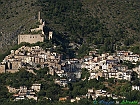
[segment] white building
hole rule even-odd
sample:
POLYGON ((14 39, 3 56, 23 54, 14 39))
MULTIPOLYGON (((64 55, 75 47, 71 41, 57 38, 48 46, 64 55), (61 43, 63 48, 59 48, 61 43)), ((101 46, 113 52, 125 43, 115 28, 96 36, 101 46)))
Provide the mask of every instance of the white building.
POLYGON ((140 86, 132 86, 132 90, 140 90, 140 86))

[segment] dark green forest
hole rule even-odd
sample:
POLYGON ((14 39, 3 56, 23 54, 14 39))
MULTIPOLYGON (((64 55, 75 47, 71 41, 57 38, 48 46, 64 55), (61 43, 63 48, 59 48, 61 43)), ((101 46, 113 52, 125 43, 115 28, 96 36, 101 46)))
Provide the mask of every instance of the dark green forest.
POLYGON ((47 36, 49 31, 53 31, 53 39, 51 43, 47 41, 43 44, 49 43, 51 48, 54 44, 58 48, 55 50, 66 55, 66 58, 82 57, 88 53, 88 51, 98 49, 99 53, 107 52, 112 53, 118 50, 130 50, 135 52, 133 53, 140 53, 140 43, 139 45, 140 38, 140 24, 139 26, 140 20, 140 1, 138 0, 80 0, 34 0, 30 1, 26 0, 0 0, 1 13, 0 20, 1 24, 0 25, 2 27, 0 30, 1 32, 0 37, 1 45, 0 54, 5 53, 8 49, 17 44, 17 35, 28 32, 30 28, 36 26, 37 16, 38 11, 42 12, 41 13, 41 18, 46 22, 46 26, 44 30, 47 36), (70 45, 72 42, 72 46, 70 45))
MULTIPOLYGON (((35 74, 30 73, 24 69, 21 69, 20 71, 13 74, 9 73, 4 74, 0 74, 0 99, 0 105, 26 105, 24 104, 33 105, 61 105, 65 103, 63 102, 59 102, 59 97, 64 97, 68 96, 71 98, 75 98, 76 96, 85 95, 87 92, 88 88, 101 89, 105 90, 111 93, 118 95, 125 96, 126 98, 125 100, 133 101, 138 100, 140 100, 140 92, 135 90, 133 91, 131 91, 131 86, 137 84, 139 80, 140 79, 136 78, 136 74, 134 72, 132 75, 133 79, 132 82, 130 82, 123 80, 117 80, 117 81, 112 78, 108 79, 107 81, 103 78, 99 78, 99 80, 93 79, 89 81, 88 78, 83 81, 84 80, 79 80, 75 82, 69 83, 68 84, 68 89, 64 89, 64 88, 54 83, 54 79, 58 79, 61 78, 55 75, 53 76, 47 74, 47 73, 49 70, 46 66, 44 69, 36 70, 34 70, 35 74), (33 83, 41 83, 41 90, 37 93, 38 101, 26 99, 27 100, 14 101, 13 93, 9 93, 7 88, 6 87, 6 86, 10 86, 15 88, 19 88, 21 86, 25 86, 29 89, 33 83), (46 97, 51 98, 51 100, 44 98, 46 97), (105 85, 105 83, 108 83, 108 86, 105 85)), ((65 104, 72 105, 92 105, 94 100, 85 98, 85 99, 80 100, 77 104, 77 102, 71 103, 70 101, 66 101, 65 104)), ((112 101, 116 101, 111 98, 105 97, 98 97, 97 100, 112 101)), ((87 70, 83 68, 82 73, 82 78, 80 79, 83 79, 89 75, 87 70)), ((118 101, 122 101, 121 97, 118 101)))
MULTIPOLYGON (((109 52, 111 53, 117 50, 127 50, 129 49, 135 52, 135 53, 139 53, 140 48, 139 44, 140 36, 139 37, 140 31, 140 25, 139 27, 140 19, 140 6, 139 8, 140 2, 137 0, 129 0, 125 1, 125 0, 92 0, 70 0, 66 1, 56 0, 40 0, 35 4, 41 8, 41 13, 43 13, 43 20, 44 18, 47 24, 48 22, 47 26, 52 30, 57 31, 61 34, 55 34, 57 45, 63 42, 60 38, 65 37, 65 40, 69 40, 63 43, 67 45, 70 43, 75 43, 79 45, 80 47, 75 48, 73 52, 78 52, 79 56, 85 55, 90 50, 99 49, 99 53, 105 52, 109 52), (136 49, 138 50, 133 50, 136 49)), ((64 46, 67 47, 69 46, 64 46)))

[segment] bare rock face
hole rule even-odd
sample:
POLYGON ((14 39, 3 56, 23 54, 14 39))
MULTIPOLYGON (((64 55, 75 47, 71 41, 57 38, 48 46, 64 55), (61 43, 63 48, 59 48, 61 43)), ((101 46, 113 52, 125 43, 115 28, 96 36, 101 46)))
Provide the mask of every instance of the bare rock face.
POLYGON ((34 5, 36 1, 36 0, 29 1, 27 0, 10 0, 4 1, 6 0, 1 0, 0 5, 0 23, 0 51, 4 51, 8 49, 10 47, 16 44, 17 44, 17 40, 18 34, 31 30, 29 29, 36 23, 37 19, 35 17, 37 14, 37 9, 34 5))

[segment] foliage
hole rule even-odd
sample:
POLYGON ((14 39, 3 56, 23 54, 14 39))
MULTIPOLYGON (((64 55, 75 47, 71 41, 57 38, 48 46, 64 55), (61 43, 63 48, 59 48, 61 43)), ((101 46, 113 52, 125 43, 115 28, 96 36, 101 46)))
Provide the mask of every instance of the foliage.
POLYGON ((89 75, 89 71, 88 70, 84 68, 83 70, 82 68, 82 73, 81 78, 84 79, 88 79, 89 75))
POLYGON ((140 86, 140 78, 139 80, 138 75, 134 70, 131 74, 132 78, 131 79, 132 85, 136 86, 140 86))
POLYGON ((127 100, 132 101, 140 100, 140 92, 136 90, 132 90, 134 91, 130 91, 125 94, 127 100))
POLYGON ((113 52, 118 48, 119 48, 131 45, 136 42, 140 40, 140 38, 138 35, 140 31, 139 32, 139 27, 137 23, 139 23, 139 16, 134 13, 139 13, 139 8, 135 8, 136 4, 138 6, 140 2, 136 1, 129 0, 128 2, 116 0, 117 1, 107 1, 99 0, 99 3, 95 0, 94 1, 88 0, 81 0, 83 1, 75 0, 64 1, 62 0, 46 0, 48 1, 41 0, 37 0, 39 1, 35 4, 42 9, 43 17, 47 22, 49 28, 59 32, 62 33, 62 36, 65 35, 64 37, 70 42, 79 44, 81 47, 77 50, 74 51, 78 53, 79 57, 86 55, 88 50, 89 50, 89 47, 95 47, 100 49, 99 51, 100 53, 105 52, 113 52), (116 8, 112 8, 112 4, 115 7, 120 7, 120 9, 116 8), (102 11, 104 10, 105 12, 102 11), (130 10, 129 12, 127 11, 130 10), (128 14, 126 15, 123 14, 128 14), (125 17, 123 18, 120 17, 125 17))
MULTIPOLYGON (((6 19, 8 24, 14 24, 14 21, 10 20, 14 18, 16 22, 24 24, 19 26, 21 26, 21 30, 17 31, 15 36, 9 35, 9 37, 14 37, 18 34, 23 31, 29 31, 30 27, 36 24, 36 19, 31 19, 29 23, 26 18, 28 17, 27 12, 33 16, 35 15, 33 11, 36 11, 40 10, 42 19, 48 24, 43 28, 47 36, 46 37, 48 40, 48 32, 53 31, 53 41, 46 41, 40 45, 44 48, 51 47, 54 45, 60 46, 54 50, 65 54, 66 58, 70 58, 75 57, 75 54, 78 53, 78 57, 82 57, 82 56, 86 55, 89 50, 93 50, 94 48, 98 48, 100 53, 104 52, 108 52, 112 53, 117 49, 125 48, 128 46, 134 45, 134 43, 139 43, 140 37, 138 36, 140 31, 139 30, 140 28, 138 24, 140 22, 138 13, 139 15, 140 8, 137 8, 140 2, 137 0, 136 1, 130 0, 126 2, 118 0, 114 1, 113 0, 107 1, 99 0, 99 3, 95 0, 91 1, 92 0, 81 0, 83 1, 75 0, 64 1, 62 0, 34 0, 30 1, 22 0, 22 3, 19 1, 12 0, 10 6, 7 6, 5 0, 2 0, 2 4, 0 4, 2 8, 2 14, 1 19, 6 19), (78 45, 77 49, 70 49, 69 43, 75 43, 78 45), (24 11, 25 13, 25 17, 20 15, 24 13, 19 11, 21 7, 26 8, 24 11), (16 17, 20 16, 22 20, 26 19, 25 22, 23 21, 18 22, 16 17), (14 7, 18 8, 16 12, 14 11, 14 7), (119 9, 115 8, 114 7, 119 7, 119 9), (7 10, 5 8, 6 6, 7 10)), ((139 46, 135 46, 130 49, 136 53, 139 53, 139 46)), ((3 26, 6 24, 2 23, 2 25, 3 26)), ((16 27, 20 25, 15 26, 16 27)), ((0 21, 3 22, 5 21, 0 21)))
MULTIPOLYGON (((1 85, 0 94, 1 100, 0 104, 3 105, 4 103, 8 103, 10 105, 14 104, 15 105, 22 104, 20 105, 27 103, 31 105, 34 103, 34 105, 53 105, 57 104, 60 105, 63 103, 59 102, 58 103, 58 98, 60 97, 71 96, 69 97, 74 98, 77 96, 84 95, 87 93, 87 89, 92 88, 96 90, 97 89, 101 89, 106 90, 110 89, 110 87, 106 87, 104 84, 104 79, 102 78, 98 80, 94 79, 90 80, 85 79, 84 81, 82 80, 80 80, 76 82, 68 83, 68 90, 63 90, 63 88, 58 85, 54 83, 54 79, 59 77, 55 76, 52 76, 47 74, 48 70, 48 68, 43 68, 45 69, 42 69, 35 71, 36 75, 30 73, 23 69, 18 72, 14 74, 8 73, 4 74, 0 74, 0 87, 1 85), (12 96, 12 94, 9 94, 7 88, 4 86, 9 85, 10 85, 13 87, 19 88, 19 86, 23 86, 24 85, 28 87, 32 86, 30 85, 36 82, 37 83, 41 83, 42 85, 41 87, 41 91, 37 93, 38 98, 39 98, 38 102, 36 102, 33 100, 25 100, 27 102, 24 102, 24 100, 20 101, 14 102, 12 101, 10 104, 8 100, 10 100, 12 96), (45 99, 47 98, 51 98, 51 100, 45 99), (19 82, 20 81, 22 82, 19 82)), ((114 79, 110 79, 109 78, 108 83, 112 84, 113 90, 111 89, 110 92, 114 93, 117 95, 126 96, 126 99, 131 100, 139 99, 140 98, 135 96, 139 96, 139 92, 135 95, 136 92, 135 91, 131 91, 131 83, 127 81, 118 80, 115 82, 114 83, 114 79), (132 96, 134 97, 131 97, 132 96)), ((82 99, 79 103, 74 103, 64 102, 70 105, 72 105, 87 104, 85 103, 91 104, 91 100, 82 99)), ((99 97, 99 99, 113 100, 111 98, 103 97, 99 97)), ((86 73, 83 77, 84 77, 89 74, 88 73, 85 69, 81 72, 86 73)))
POLYGON ((34 70, 34 71, 37 75, 37 77, 41 79, 41 78, 45 78, 45 77, 49 72, 49 68, 47 67, 43 67, 45 68, 41 68, 38 70, 34 70))
POLYGON ((5 81, 6 81, 6 85, 8 85, 15 88, 19 88, 21 86, 25 86, 30 87, 35 81, 35 76, 31 73, 30 73, 27 71, 23 69, 20 70, 20 71, 13 74, 8 74, 8 75, 5 81))
POLYGON ((38 11, 36 7, 34 5, 36 1, 36 0, 29 1, 25 0, 10 0, 12 1, 6 0, 0 0, 0 5, 2 12, 1 10, 0 21, 0 28, 1 26, 0 33, 3 35, 1 36, 0 37, 0 41, 1 45, 0 48, 0 52, 4 53, 6 51, 16 44, 17 44, 17 36, 25 31, 29 31, 33 24, 35 24, 37 20, 34 16, 35 16, 38 11))
POLYGON ((134 63, 133 65, 131 61, 123 61, 123 63, 121 64, 128 66, 128 69, 131 69, 135 67, 134 63))
POLYGON ((81 58, 88 54, 89 50, 89 46, 86 44, 84 44, 81 46, 80 47, 78 50, 78 57, 82 57, 81 58))
POLYGON ((114 89, 113 93, 117 95, 124 96, 125 96, 125 94, 131 91, 132 86, 130 82, 126 81, 121 81, 123 80, 119 81, 119 79, 116 83, 115 87, 114 85, 114 89))
POLYGON ((140 54, 140 46, 134 46, 130 48, 131 51, 136 54, 140 54))

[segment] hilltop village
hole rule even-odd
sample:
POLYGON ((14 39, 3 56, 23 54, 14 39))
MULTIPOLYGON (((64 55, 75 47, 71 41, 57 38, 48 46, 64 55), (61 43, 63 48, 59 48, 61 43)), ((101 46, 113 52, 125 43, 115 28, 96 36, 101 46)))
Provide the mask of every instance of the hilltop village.
MULTIPOLYGON (((11 54, 5 57, 0 66, 0 73, 9 73, 7 72, 13 73, 18 72, 21 68, 25 68, 28 72, 35 74, 34 70, 39 70, 39 68, 49 67, 49 71, 48 74, 52 75, 57 74, 57 75, 62 78, 58 80, 57 79, 53 81, 57 84, 58 84, 63 87, 67 87, 67 86, 69 82, 73 82, 80 79, 82 73, 82 69, 85 68, 87 69, 90 75, 89 74, 88 80, 94 79, 96 78, 97 80, 102 77, 106 79, 113 78, 121 80, 124 80, 131 81, 132 75, 131 75, 134 70, 138 75, 138 79, 140 76, 140 66, 132 69, 128 69, 128 66, 124 65, 121 65, 120 62, 126 60, 135 63, 139 61, 139 55, 135 54, 132 53, 134 52, 126 51, 119 51, 114 55, 109 55, 108 53, 100 55, 95 53, 97 52, 95 51, 88 53, 91 55, 85 57, 81 59, 75 59, 77 58, 63 60, 60 54, 59 54, 55 52, 48 51, 44 51, 41 47, 37 46, 31 47, 26 46, 22 46, 22 47, 16 50, 11 50, 11 54), (95 57, 92 56, 94 53, 95 57)), ((88 89, 88 91, 87 95, 89 96, 91 95, 93 99, 95 99, 99 96, 105 96, 112 97, 114 96, 113 95, 108 93, 104 90, 100 90, 88 89)), ((22 94, 24 96, 29 96, 29 94, 26 94, 28 90, 27 91, 27 87, 20 87, 22 88, 16 90, 11 87, 8 87, 9 91, 15 92, 20 89, 20 94, 16 96, 19 96, 15 100, 21 99, 25 98, 20 96, 22 91, 24 91, 24 95, 22 94)), ((41 84, 33 84, 35 88, 35 86, 39 89, 38 92, 41 88, 41 84)), ((133 86, 132 89, 135 90, 139 90, 139 86, 133 86)), ((30 97, 36 100, 38 99, 36 97, 31 97, 33 95, 32 93, 30 97)), ((67 100, 67 98, 60 98, 60 100, 67 100)), ((76 102, 76 99, 71 100, 76 102)), ((31 91, 30 89, 31 93, 33 90, 31 91)), ((118 98, 116 97, 114 97, 114 98, 118 98)))
MULTIPOLYGON (((48 74, 52 75, 56 75, 60 77, 60 79, 55 79, 54 82, 55 83, 65 88, 67 87, 68 83, 72 82, 76 82, 77 80, 81 80, 82 70, 85 69, 89 72, 89 77, 85 77, 82 81, 86 79, 90 80, 95 79, 99 80, 99 78, 105 78, 107 81, 109 78, 113 78, 117 80, 124 80, 131 81, 132 77, 132 72, 136 72, 138 74, 138 78, 140 78, 140 65, 134 68, 130 68, 126 65, 122 64, 121 62, 129 61, 133 64, 135 64, 140 61, 140 56, 137 54, 133 54, 133 52, 129 51, 118 51, 112 55, 108 53, 100 54, 96 51, 98 50, 88 52, 90 53, 83 58, 79 59, 75 58, 71 59, 63 59, 63 55, 56 52, 54 52, 48 49, 45 50, 39 46, 33 46, 31 47, 27 46, 23 46, 15 50, 11 50, 11 54, 7 55, 0 64, 0 73, 15 73, 19 71, 23 68, 29 72, 36 74, 33 70, 38 70, 41 68, 49 67, 49 70, 48 74)), ((8 86, 7 87, 10 93, 18 93, 13 95, 16 98, 13 100, 19 100, 27 98, 37 100, 36 93, 37 91, 38 93, 41 89, 41 84, 32 84, 31 89, 27 89, 27 87, 26 86, 22 86, 18 89, 8 86)), ((65 97, 59 97, 59 101, 64 101, 69 100, 72 102, 80 100, 83 98, 88 98, 92 97, 93 101, 94 100, 100 96, 108 97, 112 97, 113 99, 124 98, 126 97, 117 96, 105 90, 99 89, 101 90, 96 90, 92 88, 88 88, 90 89, 87 89, 87 94, 83 94, 82 96, 78 96, 74 98, 71 98, 67 96, 65 97)), ((45 36, 43 30, 44 25, 45 27, 45 22, 42 22, 42 19, 40 19, 40 11, 39 13, 38 20, 40 23, 39 28, 31 29, 31 32, 40 32, 42 33, 32 34, 27 34, 19 35, 18 38, 18 44, 23 43, 21 42, 35 43, 39 41, 43 43, 45 36)), ((140 90, 139 86, 132 86, 132 90, 140 90)), ((49 40, 51 40, 53 36, 53 32, 49 32, 49 37, 48 35, 49 40)))

